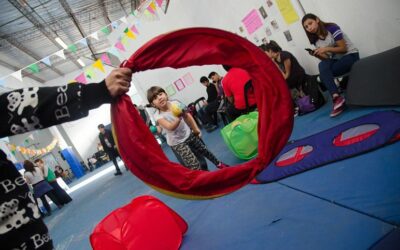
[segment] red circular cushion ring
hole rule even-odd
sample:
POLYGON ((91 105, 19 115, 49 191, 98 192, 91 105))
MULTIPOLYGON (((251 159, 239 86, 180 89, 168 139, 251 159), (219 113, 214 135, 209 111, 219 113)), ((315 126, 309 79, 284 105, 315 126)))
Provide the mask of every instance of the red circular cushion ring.
POLYGON ((188 28, 157 36, 138 49, 122 66, 129 68, 136 72, 166 67, 177 68, 215 64, 220 65, 228 65, 246 70, 251 76, 255 92, 259 114, 258 129, 258 156, 251 161, 227 168, 212 172, 188 169, 174 162, 170 162, 134 107, 128 96, 123 96, 112 104, 112 118, 113 128, 120 154, 125 164, 133 174, 152 187, 166 194, 185 199, 206 199, 218 197, 232 192, 249 183, 281 150, 287 142, 293 127, 293 107, 289 92, 282 74, 268 56, 255 45, 243 38, 232 33, 212 28, 188 28))

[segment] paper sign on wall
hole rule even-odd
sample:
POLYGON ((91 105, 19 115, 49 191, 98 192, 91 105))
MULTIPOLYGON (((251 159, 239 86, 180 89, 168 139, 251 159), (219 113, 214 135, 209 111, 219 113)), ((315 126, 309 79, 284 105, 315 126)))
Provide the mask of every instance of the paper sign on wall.
POLYGON ((253 9, 254 10, 250 11, 242 21, 243 24, 247 31, 250 35, 253 33, 263 25, 261 17, 259 15, 257 10, 253 9))
POLYGON ((189 73, 185 74, 182 78, 184 82, 184 83, 186 86, 190 85, 194 83, 194 80, 192 75, 189 71, 189 73))
POLYGON ((291 24, 299 20, 299 17, 292 4, 290 0, 276 0, 276 2, 281 13, 284 19, 287 24, 291 24))
POLYGON ((185 87, 185 85, 183 81, 181 80, 183 79, 179 79, 175 81, 174 84, 177 90, 180 91, 184 89, 185 87))
POLYGON ((167 86, 165 90, 169 97, 173 96, 176 92, 176 91, 173 85, 171 84, 167 86))

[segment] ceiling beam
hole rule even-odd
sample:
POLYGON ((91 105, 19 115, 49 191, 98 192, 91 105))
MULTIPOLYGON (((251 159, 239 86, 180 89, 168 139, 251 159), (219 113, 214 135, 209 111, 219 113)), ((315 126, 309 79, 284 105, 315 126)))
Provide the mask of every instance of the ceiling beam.
POLYGON ((128 14, 125 9, 123 5, 122 4, 121 0, 118 0, 118 2, 122 10, 125 14, 126 17, 128 14))
POLYGON ((111 22, 110 18, 109 17, 105 6, 106 4, 105 5, 105 0, 98 0, 99 5, 102 12, 102 16, 104 20, 106 25, 110 24, 111 22))
MULTIPOLYGON (((82 38, 86 38, 87 36, 79 22, 66 0, 59 0, 60 3, 68 15, 69 15, 82 37, 82 38)), ((89 50, 94 58, 97 59, 95 51, 91 44, 90 44, 88 40, 87 41, 89 50)))
MULTIPOLYGON (((44 23, 40 22, 41 17, 32 9, 32 11, 28 11, 27 7, 32 8, 28 5, 24 6, 20 4, 20 1, 16 0, 8 0, 14 7, 32 23, 41 33, 45 36, 56 46, 60 49, 64 49, 55 41, 56 36, 54 31, 47 25, 44 23), (34 16, 35 13, 38 17, 34 16)), ((71 52, 70 56, 75 60, 71 60, 71 62, 75 64, 80 70, 82 68, 81 67, 76 60, 78 59, 75 57, 71 52)))
MULTIPOLYGON (((7 42, 30 57, 37 61, 44 59, 32 51, 28 49, 23 45, 15 39, 12 38, 8 36, 4 36, 2 35, 7 42)), ((60 76, 62 76, 64 75, 61 71, 54 67, 44 64, 45 66, 49 68, 60 76)))
MULTIPOLYGON (((1 65, 11 70, 16 71, 20 70, 21 69, 17 67, 6 62, 0 60, 0 65, 1 65)), ((22 73, 23 77, 27 77, 32 79, 38 82, 43 84, 44 83, 46 82, 42 79, 33 75, 29 75, 22 73)))
POLYGON ((130 0, 130 4, 131 12, 132 14, 133 12, 136 8, 136 1, 134 0, 130 0))

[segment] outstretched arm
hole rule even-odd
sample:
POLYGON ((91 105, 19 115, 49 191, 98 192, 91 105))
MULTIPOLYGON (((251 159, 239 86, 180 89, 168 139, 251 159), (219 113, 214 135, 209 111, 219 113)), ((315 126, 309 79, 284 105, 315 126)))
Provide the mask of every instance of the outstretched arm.
POLYGON ((99 107, 102 103, 111 103, 114 98, 125 93, 129 90, 132 71, 129 69, 122 68, 113 70, 103 81, 97 84, 90 84, 72 83, 64 86, 48 87, 33 87, 11 91, 0 95, 0 138, 7 136, 44 128, 61 123, 78 119, 87 116, 89 110, 99 107))

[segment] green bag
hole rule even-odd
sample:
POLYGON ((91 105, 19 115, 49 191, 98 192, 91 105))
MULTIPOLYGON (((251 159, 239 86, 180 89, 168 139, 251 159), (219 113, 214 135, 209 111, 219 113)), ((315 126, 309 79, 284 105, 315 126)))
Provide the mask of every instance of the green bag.
POLYGON ((258 117, 258 113, 259 112, 255 111, 248 114, 243 115, 239 117, 234 121, 224 127, 221 131, 222 136, 226 144, 233 153, 237 157, 244 160, 248 160, 253 158, 257 155, 258 151, 258 135, 257 131, 258 117))

